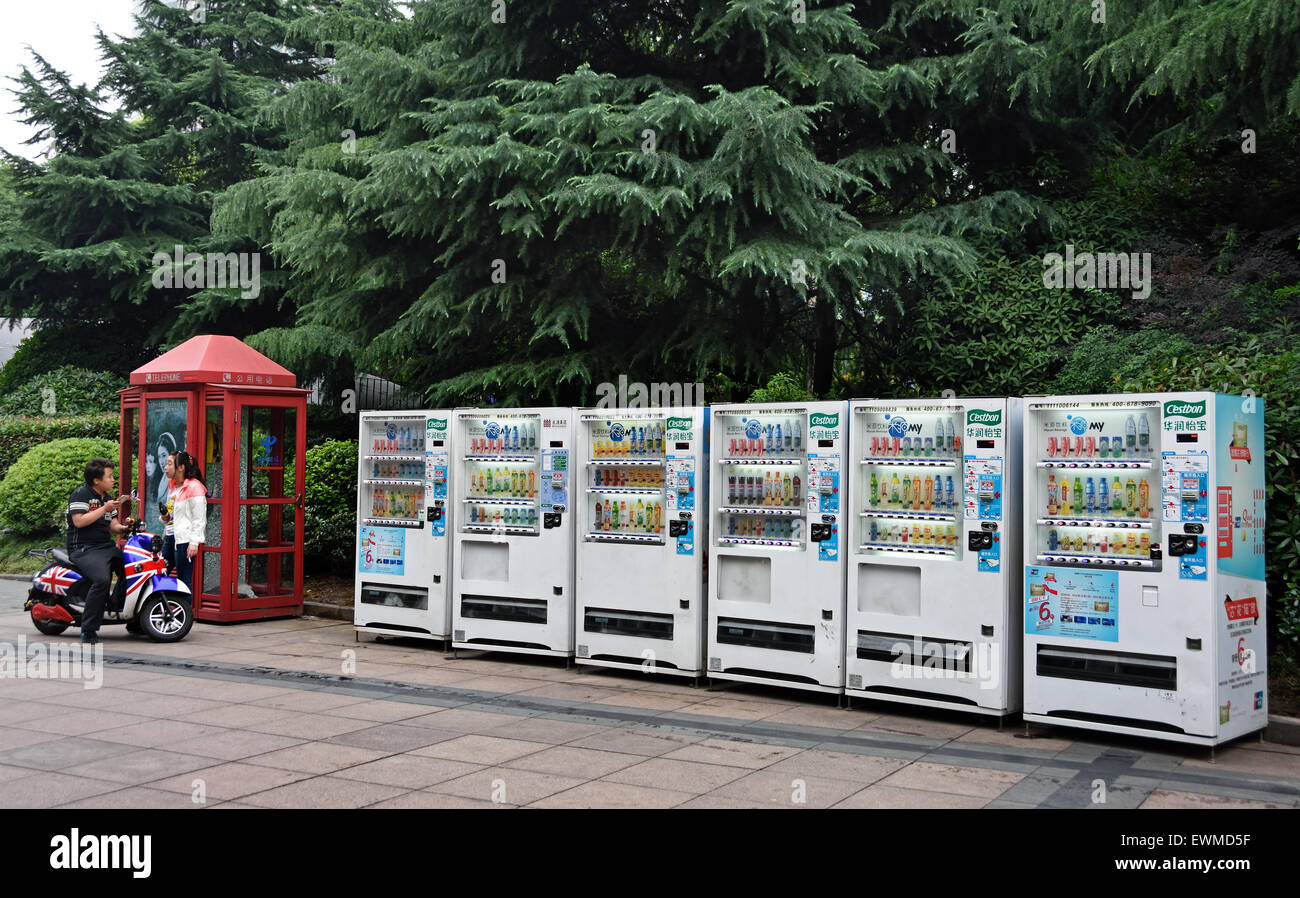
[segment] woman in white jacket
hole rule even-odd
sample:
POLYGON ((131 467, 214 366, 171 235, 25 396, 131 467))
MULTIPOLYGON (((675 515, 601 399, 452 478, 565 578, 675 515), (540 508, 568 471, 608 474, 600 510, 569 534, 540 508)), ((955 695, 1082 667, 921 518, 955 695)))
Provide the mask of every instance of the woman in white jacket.
POLYGON ((188 452, 178 451, 175 456, 175 464, 181 484, 175 499, 174 530, 177 576, 193 591, 193 569, 200 545, 204 542, 206 526, 206 488, 197 460, 188 452))

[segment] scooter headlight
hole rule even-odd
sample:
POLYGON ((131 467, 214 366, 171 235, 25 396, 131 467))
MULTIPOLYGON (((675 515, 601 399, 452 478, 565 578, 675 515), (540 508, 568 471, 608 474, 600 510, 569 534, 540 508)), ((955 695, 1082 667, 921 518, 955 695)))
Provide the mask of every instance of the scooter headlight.
POLYGON ((150 542, 150 548, 152 553, 157 554, 161 552, 163 548, 164 540, 162 536, 158 535, 154 535, 150 542))

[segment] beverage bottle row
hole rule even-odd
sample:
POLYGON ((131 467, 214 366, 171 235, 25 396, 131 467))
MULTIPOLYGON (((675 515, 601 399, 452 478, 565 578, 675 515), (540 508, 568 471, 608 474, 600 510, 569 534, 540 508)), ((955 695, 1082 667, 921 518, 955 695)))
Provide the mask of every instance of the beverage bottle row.
POLYGON ((665 428, 663 424, 656 422, 649 425, 629 426, 624 430, 623 439, 618 440, 610 439, 594 441, 593 452, 596 458, 634 457, 660 457, 664 456, 665 436, 665 428))
POLYGON ((530 422, 521 425, 500 425, 497 437, 471 437, 471 455, 484 455, 532 452, 537 449, 537 424, 530 422))
POLYGON ((869 483, 869 495, 872 506, 893 510, 953 511, 958 507, 953 476, 942 478, 938 475, 923 477, 919 475, 908 476, 895 473, 888 478, 873 471, 869 483))
POLYGON ((1149 425, 1146 413, 1136 417, 1132 415, 1127 416, 1124 436, 1052 436, 1048 438, 1047 453, 1049 458, 1103 459, 1110 458, 1134 458, 1151 456, 1151 449, 1149 425))
POLYGON ((424 474, 424 465, 419 462, 382 462, 375 460, 372 467, 372 477, 376 478, 397 479, 421 479, 424 474))
POLYGON ((535 506, 517 507, 492 506, 488 507, 471 505, 469 509, 469 523, 477 525, 510 526, 535 526, 537 522, 537 510, 535 506))
POLYGON ((962 437, 956 430, 953 418, 935 420, 935 434, 923 437, 920 435, 899 437, 885 436, 872 436, 870 447, 870 457, 930 458, 934 456, 953 458, 960 456, 962 443, 962 437))
POLYGON ((658 488, 663 486, 663 473, 661 469, 619 468, 602 469, 596 468, 593 474, 593 486, 600 487, 617 487, 658 488))
POLYGON ((534 498, 537 494, 536 471, 528 469, 499 467, 476 470, 471 473, 470 484, 471 498, 499 497, 534 498))
POLYGON ((898 546, 915 546, 939 548, 955 548, 957 540, 957 529, 955 525, 917 525, 878 523, 871 519, 868 526, 868 542, 874 544, 882 544, 898 546))
POLYGON ((657 502, 648 503, 639 499, 634 504, 629 500, 608 500, 595 502, 592 521, 594 529, 602 531, 617 532, 630 532, 648 534, 657 534, 662 531, 663 513, 661 504, 657 502))
POLYGON ((802 482, 798 474, 768 471, 764 473, 751 472, 741 469, 728 474, 727 489, 727 503, 734 505, 758 505, 784 507, 798 507, 801 503, 802 482))
POLYGON ((785 518, 781 519, 764 519, 760 517, 731 516, 728 520, 728 536, 742 538, 796 540, 802 539, 803 520, 798 519, 785 518))
POLYGON ((386 489, 376 488, 372 490, 371 517, 380 518, 415 520, 419 515, 420 491, 413 489, 386 489))
POLYGON ((746 436, 730 439, 730 457, 748 457, 768 455, 797 455, 803 452, 801 425, 797 419, 784 419, 784 422, 768 423, 759 427, 759 434, 755 437, 746 436))
POLYGON ((1052 516, 1059 514, 1066 516, 1083 514, 1133 518, 1148 518, 1150 514, 1150 486, 1145 478, 1137 480, 1130 476, 1123 485, 1117 475, 1110 484, 1105 476, 1098 477, 1074 478, 1062 477, 1059 483, 1054 475, 1049 475, 1047 487, 1047 515, 1052 516))
POLYGON ((373 453, 407 453, 424 451, 424 428, 407 426, 398 428, 388 422, 383 426, 383 434, 374 438, 372 449, 373 453), (387 434, 391 431, 395 434, 391 438, 387 434))
POLYGON ((1136 534, 1131 532, 1126 534, 1113 533, 1100 535, 1090 532, 1085 535, 1058 532, 1054 529, 1047 532, 1048 551, 1099 556, 1114 555, 1133 555, 1150 556, 1151 538, 1148 533, 1136 534))

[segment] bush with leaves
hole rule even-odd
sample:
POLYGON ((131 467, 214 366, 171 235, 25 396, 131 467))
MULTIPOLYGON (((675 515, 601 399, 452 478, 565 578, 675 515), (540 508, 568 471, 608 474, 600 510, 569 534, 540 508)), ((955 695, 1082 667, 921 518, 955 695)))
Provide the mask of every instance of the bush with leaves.
POLYGON ((72 491, 84 483, 84 467, 91 458, 104 457, 115 461, 118 457, 118 444, 109 440, 97 439, 62 439, 31 448, 9 468, 4 481, 0 483, 0 523, 33 535, 55 533, 64 527, 68 498, 72 491))
POLYGON ((356 516, 358 447, 355 440, 330 440, 307 449, 305 460, 304 556, 306 563, 317 571, 346 576, 352 569, 356 535, 356 516))
MULTIPOLYGON (((27 451, 36 446, 56 440, 78 438, 97 438, 114 442, 119 437, 119 418, 117 414, 103 414, 65 417, 0 417, 0 476, 27 451)), ((111 458, 118 459, 116 453, 111 458)))
POLYGON ((13 415, 79 415, 117 413, 119 409, 119 399, 117 391, 127 386, 126 379, 110 372, 84 370, 69 364, 41 374, 3 394, 0 400, 0 414, 13 415))

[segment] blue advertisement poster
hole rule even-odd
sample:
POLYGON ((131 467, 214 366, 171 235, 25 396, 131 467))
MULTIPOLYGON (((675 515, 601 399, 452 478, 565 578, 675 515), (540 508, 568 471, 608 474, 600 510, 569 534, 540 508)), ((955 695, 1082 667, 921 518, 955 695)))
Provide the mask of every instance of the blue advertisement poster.
POLYGON ((360 573, 374 573, 402 575, 404 571, 404 550, 405 528, 361 526, 360 531, 358 569, 360 573))
POLYGON ((1025 635, 1066 637, 1111 642, 1118 642, 1118 571, 1082 570, 1070 568, 1027 566, 1025 581, 1025 635))
POLYGON ((1219 394, 1215 396, 1215 424, 1216 483, 1213 509, 1217 547, 1217 565, 1221 572, 1261 581, 1265 578, 1264 538, 1265 516, 1264 487, 1264 401, 1256 397, 1244 397, 1219 394))

